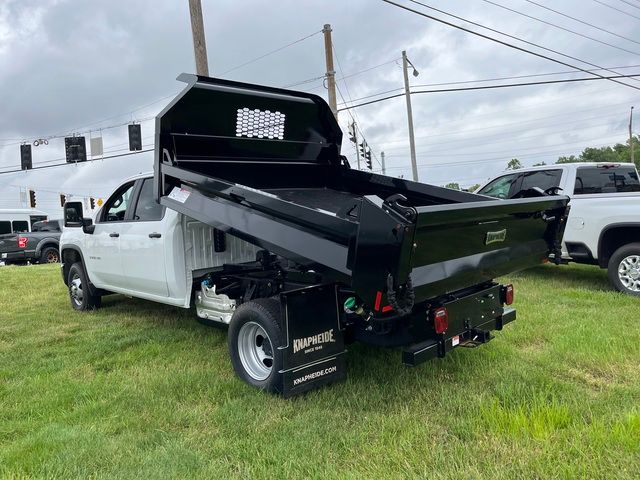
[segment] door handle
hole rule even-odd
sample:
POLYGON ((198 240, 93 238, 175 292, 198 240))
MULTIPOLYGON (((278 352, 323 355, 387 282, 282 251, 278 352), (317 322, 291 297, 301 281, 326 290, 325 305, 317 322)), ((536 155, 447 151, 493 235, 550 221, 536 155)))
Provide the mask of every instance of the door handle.
POLYGON ((113 238, 117 238, 119 237, 119 233, 113 232, 114 233, 110 233, 109 236, 113 238))
POLYGON ((159 233, 157 233, 153 232, 155 233, 151 233, 147 236, 149 236, 149 238, 161 238, 161 234, 159 233))

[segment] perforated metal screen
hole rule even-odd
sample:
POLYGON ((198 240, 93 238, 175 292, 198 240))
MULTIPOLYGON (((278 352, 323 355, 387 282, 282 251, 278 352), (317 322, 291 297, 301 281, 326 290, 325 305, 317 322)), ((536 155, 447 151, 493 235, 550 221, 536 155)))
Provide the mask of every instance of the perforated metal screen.
POLYGON ((277 111, 273 112, 269 110, 250 109, 245 107, 237 110, 236 135, 238 138, 243 136, 251 138, 284 139, 285 115, 277 111))

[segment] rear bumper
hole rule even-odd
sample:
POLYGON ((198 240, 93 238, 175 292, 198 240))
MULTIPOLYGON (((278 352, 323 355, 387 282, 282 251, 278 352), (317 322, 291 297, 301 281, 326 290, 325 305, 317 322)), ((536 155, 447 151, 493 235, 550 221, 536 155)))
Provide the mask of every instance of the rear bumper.
POLYGON ((32 257, 27 256, 25 251, 18 251, 14 252, 4 252, 0 253, 0 260, 3 261, 8 261, 25 260, 32 257))
POLYGON ((409 366, 415 366, 437 357, 444 357, 446 353, 460 346, 469 347, 476 347, 488 342, 494 337, 489 333, 494 330, 501 330, 503 326, 515 320, 516 318, 516 310, 512 308, 505 308, 502 314, 483 323, 478 324, 471 328, 456 332, 446 332, 439 340, 427 340, 404 348, 402 352, 402 363, 409 366))

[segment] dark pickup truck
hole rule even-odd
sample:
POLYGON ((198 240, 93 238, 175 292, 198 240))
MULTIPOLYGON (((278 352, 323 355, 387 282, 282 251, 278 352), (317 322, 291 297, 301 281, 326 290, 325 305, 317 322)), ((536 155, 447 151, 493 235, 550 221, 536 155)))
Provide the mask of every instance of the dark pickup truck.
POLYGON ((23 264, 28 262, 35 263, 57 263, 60 261, 59 248, 59 242, 62 230, 62 220, 46 220, 34 223, 31 232, 13 233, 0 235, 0 261, 4 261, 5 265, 14 264, 23 264))

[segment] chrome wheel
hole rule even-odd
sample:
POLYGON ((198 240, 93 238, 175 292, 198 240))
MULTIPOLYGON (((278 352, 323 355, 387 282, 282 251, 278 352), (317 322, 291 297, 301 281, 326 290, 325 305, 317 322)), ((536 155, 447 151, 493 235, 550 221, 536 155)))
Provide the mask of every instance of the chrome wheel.
POLYGON ((254 379, 258 381, 262 381, 268 378, 271 373, 273 365, 273 350, 272 343, 264 328, 255 322, 248 322, 241 327, 238 336, 238 351, 240 360, 245 371, 254 379))
POLYGON ((629 255, 620 262, 618 266, 618 277, 623 286, 627 289, 634 292, 640 292, 640 255, 629 255))
POLYGON ((84 296, 82 288, 82 283, 79 275, 76 272, 73 276, 69 285, 69 289, 71 298, 74 303, 79 307, 81 307, 83 302, 84 296))

